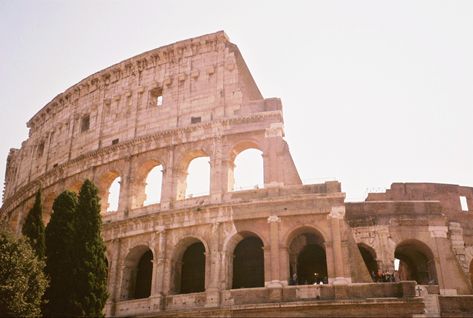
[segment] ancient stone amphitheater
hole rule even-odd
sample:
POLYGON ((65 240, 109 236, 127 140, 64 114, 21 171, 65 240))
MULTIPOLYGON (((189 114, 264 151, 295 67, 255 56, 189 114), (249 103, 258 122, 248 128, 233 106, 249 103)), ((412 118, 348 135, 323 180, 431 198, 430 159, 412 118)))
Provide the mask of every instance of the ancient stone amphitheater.
POLYGON ((49 221, 53 199, 65 189, 77 191, 85 178, 91 179, 98 185, 102 199, 103 233, 107 246, 109 299, 105 309, 107 316, 328 316, 469 316, 473 311, 471 279, 473 252, 473 188, 440 184, 394 184, 387 192, 369 194, 365 202, 347 203, 338 181, 306 185, 301 181, 284 138, 282 104, 278 98, 263 98, 236 45, 232 44, 222 31, 158 48, 131 58, 91 75, 57 96, 28 121, 29 137, 19 149, 11 149, 8 157, 3 204, 0 214, 18 233, 38 188, 43 188, 44 222, 49 221), (264 188, 234 191, 234 161, 246 149, 260 149, 264 168, 264 188), (210 157, 209 195, 186 197, 187 170, 191 161, 199 157, 210 157), (146 205, 146 178, 155 166, 162 166, 161 202, 146 205), (107 205, 110 186, 118 177, 120 181, 119 204, 114 212, 107 205), (378 271, 393 274, 384 276, 389 282, 376 282, 378 271))

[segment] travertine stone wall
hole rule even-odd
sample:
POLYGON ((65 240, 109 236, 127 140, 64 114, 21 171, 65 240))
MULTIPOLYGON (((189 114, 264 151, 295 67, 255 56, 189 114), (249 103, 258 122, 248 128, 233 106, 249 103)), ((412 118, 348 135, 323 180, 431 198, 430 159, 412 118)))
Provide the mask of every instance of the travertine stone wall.
POLYGON ((56 97, 35 115, 27 124, 30 129, 29 137, 22 145, 21 149, 12 149, 8 158, 3 209, 12 219, 18 219, 13 210, 20 211, 29 205, 32 194, 41 185, 46 195, 64 188, 76 189, 84 177, 95 179, 105 197, 110 182, 117 176, 122 176, 122 196, 120 210, 133 208, 142 204, 141 183, 147 166, 153 166, 147 160, 163 164, 165 173, 163 200, 165 204, 182 197, 185 189, 185 171, 190 160, 201 155, 211 156, 212 174, 211 192, 214 198, 232 189, 232 161, 238 153, 248 148, 256 148, 263 151, 265 164, 265 185, 270 186, 301 183, 286 144, 283 139, 283 123, 280 99, 263 99, 237 47, 231 43, 222 31, 156 49, 126 60, 88 77, 56 97), (279 164, 284 164, 286 169, 279 169, 279 164))
POLYGON ((473 271, 473 223, 469 214, 473 205, 473 189, 450 185, 428 184, 394 184, 386 193, 369 195, 366 202, 347 204, 339 182, 331 181, 321 184, 303 185, 285 141, 281 100, 274 98, 263 98, 238 49, 221 31, 155 49, 126 60, 90 76, 60 94, 44 107, 28 122, 29 138, 17 149, 11 149, 8 157, 3 202, 0 214, 18 234, 26 215, 33 204, 34 194, 40 187, 43 191, 44 221, 49 222, 53 200, 65 189, 78 191, 86 177, 93 180, 98 187, 102 203, 103 235, 107 247, 109 300, 105 309, 106 316, 131 316, 142 315, 172 316, 178 311, 217 315, 271 315, 286 306, 284 313, 330 316, 348 312, 361 316, 374 312, 394 316, 410 316, 423 313, 423 303, 415 297, 414 282, 374 284, 356 244, 361 244, 372 251, 381 270, 392 271, 396 248, 406 244, 430 256, 429 265, 436 273, 438 284, 430 288, 446 295, 472 293, 468 277, 473 271), (264 285, 257 288, 232 289, 233 263, 236 246, 247 237, 255 237, 262 241, 264 285), (288 286, 292 274, 296 270, 301 250, 309 245, 306 235, 314 239, 324 255, 328 285, 288 286), (179 295, 178 286, 184 251, 194 242, 201 242, 205 250, 205 291, 179 295), (234 192, 234 162, 239 153, 250 148, 261 150, 263 156, 264 188, 234 192), (210 195, 185 198, 187 171, 190 161, 201 156, 210 158, 210 195), (133 300, 133 280, 139 260, 149 250, 153 256, 150 297, 133 300), (163 170, 161 199, 159 203, 144 206, 147 173, 160 164, 163 170), (106 213, 110 184, 120 176, 119 204, 117 211, 106 213), (460 211, 459 196, 466 196, 470 211, 460 211))

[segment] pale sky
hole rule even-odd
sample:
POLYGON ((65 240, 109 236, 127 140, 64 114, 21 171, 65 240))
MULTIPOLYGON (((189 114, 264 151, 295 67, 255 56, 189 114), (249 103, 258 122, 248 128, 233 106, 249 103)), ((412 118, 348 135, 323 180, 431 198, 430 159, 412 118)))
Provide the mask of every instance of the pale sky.
POLYGON ((333 1, 204 1, 84 1, 0 0, 0 135, 0 180, 4 179, 5 164, 9 148, 19 148, 27 136, 26 122, 55 96, 86 77, 104 68, 145 51, 188 38, 223 30, 240 49, 264 97, 281 97, 284 108, 286 139, 301 177, 306 183, 318 183, 327 180, 339 180, 348 200, 363 200, 368 190, 382 191, 393 182, 438 182, 473 186, 473 5, 473 1, 333 1))

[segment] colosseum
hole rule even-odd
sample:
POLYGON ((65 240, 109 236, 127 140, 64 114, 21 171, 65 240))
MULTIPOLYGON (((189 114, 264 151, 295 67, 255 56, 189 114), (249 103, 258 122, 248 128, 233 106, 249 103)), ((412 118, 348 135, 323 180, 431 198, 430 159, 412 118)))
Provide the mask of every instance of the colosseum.
POLYGON ((218 317, 385 316, 408 317, 473 316, 472 276, 473 268, 473 188, 455 185, 424 183, 394 183, 385 193, 370 193, 364 202, 346 202, 339 181, 330 181, 320 184, 303 184, 284 138, 282 105, 280 99, 262 96, 237 46, 222 31, 178 42, 143 53, 93 74, 58 95, 28 121, 29 138, 8 154, 1 216, 18 233, 40 187, 43 191, 44 223, 49 221, 53 199, 65 189, 77 191, 87 177, 98 185, 102 203, 103 234, 107 247, 109 299, 105 309, 106 316, 129 317, 214 316, 218 317), (234 185, 235 160, 244 150, 256 149, 262 152, 264 187, 236 191, 234 185), (199 196, 186 195, 188 168, 193 159, 209 157, 209 193, 199 196), (147 176, 157 166, 162 172, 160 201, 147 204, 147 176), (118 207, 112 209, 107 205, 111 184, 120 179, 118 207))

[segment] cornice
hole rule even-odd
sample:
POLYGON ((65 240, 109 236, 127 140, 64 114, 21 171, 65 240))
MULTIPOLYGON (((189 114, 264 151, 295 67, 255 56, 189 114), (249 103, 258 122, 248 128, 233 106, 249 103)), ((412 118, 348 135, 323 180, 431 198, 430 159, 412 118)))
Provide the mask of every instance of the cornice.
POLYGON ((185 57, 193 56, 205 52, 219 50, 219 44, 226 44, 230 43, 227 35, 222 31, 217 32, 177 42, 154 49, 145 52, 122 61, 95 73, 85 78, 56 96, 32 117, 27 123, 27 127, 31 128, 35 126, 37 122, 46 120, 50 113, 53 113, 59 110, 65 105, 69 103, 73 103, 78 100, 80 96, 86 95, 125 78, 139 73, 146 69, 153 68, 166 63, 174 63, 185 57))

